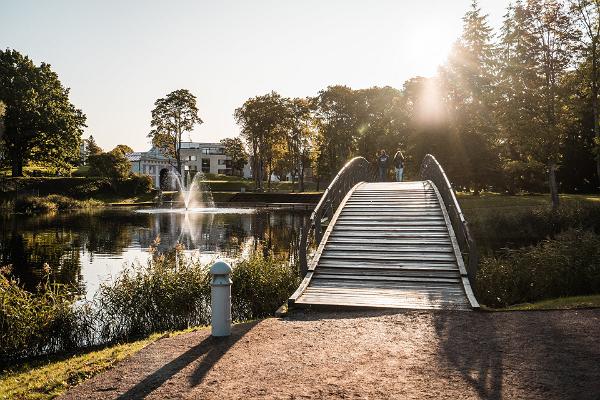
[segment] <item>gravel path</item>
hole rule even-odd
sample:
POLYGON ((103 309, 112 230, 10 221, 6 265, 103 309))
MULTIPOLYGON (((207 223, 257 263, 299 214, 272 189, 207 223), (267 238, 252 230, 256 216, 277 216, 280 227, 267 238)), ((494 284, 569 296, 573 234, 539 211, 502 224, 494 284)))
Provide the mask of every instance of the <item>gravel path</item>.
POLYGON ((600 310, 491 313, 475 312, 372 311, 366 312, 317 312, 297 313, 285 319, 269 319, 253 323, 235 325, 231 338, 213 339, 207 329, 159 340, 105 373, 97 376, 68 392, 63 399, 181 399, 229 399, 268 398, 295 399, 318 398, 372 399, 600 399, 600 310))

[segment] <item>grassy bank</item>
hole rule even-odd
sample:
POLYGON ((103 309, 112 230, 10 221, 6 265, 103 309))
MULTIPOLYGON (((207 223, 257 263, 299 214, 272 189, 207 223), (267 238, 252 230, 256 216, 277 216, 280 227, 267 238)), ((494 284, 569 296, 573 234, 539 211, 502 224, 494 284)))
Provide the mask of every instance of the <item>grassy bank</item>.
POLYGON ((499 311, 525 311, 548 310, 566 310, 573 309, 596 308, 600 308, 600 295, 590 295, 586 296, 581 296, 563 297, 531 303, 519 304, 502 309, 497 310, 499 311))
POLYGON ((52 399, 62 394, 70 388, 110 368, 117 362, 137 352, 150 343, 164 335, 154 334, 147 338, 133 342, 114 345, 100 349, 82 353, 75 353, 58 357, 58 356, 35 360, 0 372, 0 399, 52 399))
POLYGON ((27 196, 16 199, 13 203, 13 211, 20 213, 39 213, 59 211, 81 209, 87 209, 99 207, 104 205, 104 203, 94 199, 80 200, 74 199, 70 197, 58 195, 49 195, 44 197, 34 196, 27 196))
MULTIPOLYGON (((139 339, 156 332, 184 329, 208 324, 210 319, 210 278, 207 266, 186 257, 182 253, 174 251, 169 253, 156 255, 145 265, 135 264, 124 270, 113 280, 102 284, 96 297, 90 302, 76 302, 72 288, 49 281, 50 271, 35 292, 26 291, 15 279, 11 278, 9 268, 0 271, 0 365, 9 365, 46 354, 58 354, 98 345, 139 339)), ((233 263, 232 316, 236 322, 271 316, 296 288, 299 282, 296 268, 283 260, 271 257, 263 258, 260 251, 250 258, 233 263)))

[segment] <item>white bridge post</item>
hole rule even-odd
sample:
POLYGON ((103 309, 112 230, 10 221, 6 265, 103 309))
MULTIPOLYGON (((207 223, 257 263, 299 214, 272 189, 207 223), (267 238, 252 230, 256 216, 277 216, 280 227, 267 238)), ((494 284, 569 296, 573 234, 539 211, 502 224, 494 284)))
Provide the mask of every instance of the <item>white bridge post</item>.
POLYGON ((212 336, 221 337, 230 335, 231 331, 231 287, 232 283, 230 276, 232 269, 229 264, 223 261, 218 261, 209 269, 212 276, 211 287, 211 320, 212 336))

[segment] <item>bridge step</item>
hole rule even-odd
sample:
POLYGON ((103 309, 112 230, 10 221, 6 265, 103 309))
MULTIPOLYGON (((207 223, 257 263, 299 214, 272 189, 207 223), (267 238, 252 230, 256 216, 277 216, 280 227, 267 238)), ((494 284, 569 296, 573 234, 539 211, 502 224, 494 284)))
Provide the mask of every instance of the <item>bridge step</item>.
POLYGON ((296 306, 372 307, 403 308, 432 308, 471 309, 471 304, 467 296, 457 259, 457 248, 452 239, 442 205, 435 189, 430 182, 410 182, 406 183, 365 183, 358 186, 347 200, 327 231, 316 263, 309 266, 309 276, 291 301, 296 306))

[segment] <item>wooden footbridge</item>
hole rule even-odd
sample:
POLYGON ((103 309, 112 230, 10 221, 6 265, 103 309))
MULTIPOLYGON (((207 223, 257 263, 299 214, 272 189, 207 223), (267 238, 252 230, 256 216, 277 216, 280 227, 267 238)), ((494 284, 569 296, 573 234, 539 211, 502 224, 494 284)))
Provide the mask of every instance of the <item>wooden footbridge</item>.
POLYGON ((292 307, 325 307, 456 309, 468 310, 479 307, 469 282, 475 277, 478 260, 476 247, 451 185, 441 166, 433 156, 427 154, 421 166, 421 182, 373 182, 376 174, 374 168, 366 159, 359 157, 352 160, 343 167, 324 193, 302 233, 300 248, 300 262, 304 279, 287 304, 292 307))

